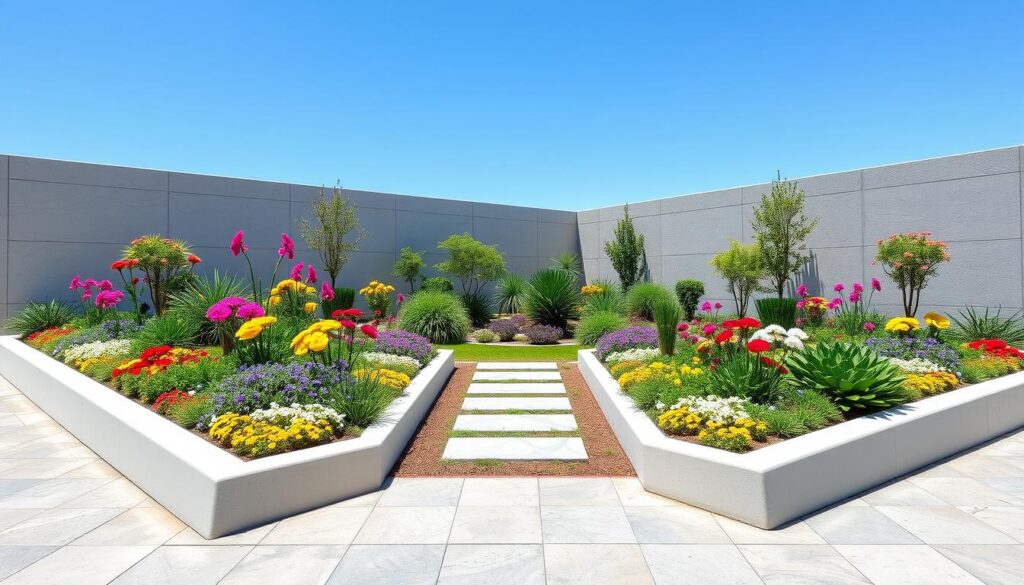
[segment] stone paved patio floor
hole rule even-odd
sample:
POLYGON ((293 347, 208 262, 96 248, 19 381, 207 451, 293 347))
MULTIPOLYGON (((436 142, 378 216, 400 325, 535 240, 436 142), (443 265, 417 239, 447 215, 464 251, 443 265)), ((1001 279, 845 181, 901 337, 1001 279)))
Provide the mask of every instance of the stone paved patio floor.
POLYGON ((7 382, 0 379, 0 578, 11 584, 302 584, 651 584, 873 584, 1024 584, 1024 430, 773 531, 765 531, 647 493, 635 478, 399 478, 381 491, 211 542, 204 540, 144 494, 44 414, 7 382))

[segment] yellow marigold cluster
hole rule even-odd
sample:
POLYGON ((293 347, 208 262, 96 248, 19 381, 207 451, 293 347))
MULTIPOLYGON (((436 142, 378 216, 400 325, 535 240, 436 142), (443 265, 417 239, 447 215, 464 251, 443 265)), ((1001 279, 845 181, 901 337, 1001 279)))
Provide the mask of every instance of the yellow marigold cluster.
POLYGON ((955 388, 959 382, 958 378, 955 374, 948 372, 931 372, 924 374, 913 374, 908 376, 904 383, 905 387, 913 392, 926 396, 943 392, 955 388))
POLYGON ((915 331, 920 329, 920 324, 916 318, 910 317, 897 317, 889 320, 885 325, 885 330, 892 333, 907 333, 911 331, 915 331))
POLYGON ((696 435, 701 444, 733 451, 746 451, 751 447, 754 440, 763 441, 767 439, 767 425, 765 421, 748 418, 741 418, 728 425, 718 421, 704 419, 696 413, 690 411, 688 407, 684 406, 664 412, 657 419, 658 427, 669 434, 692 436, 696 435))
POLYGON ((627 391, 633 386, 639 383, 654 379, 662 379, 676 386, 681 386, 685 378, 692 376, 701 376, 706 371, 699 367, 699 358, 695 358, 694 366, 686 365, 677 367, 673 364, 669 364, 662 362, 654 362, 627 371, 618 377, 619 384, 623 391, 627 391))
POLYGON ((697 414, 690 412, 689 408, 684 406, 680 408, 669 410, 658 416, 657 425, 666 433, 678 435, 695 435, 699 433, 705 421, 697 414))
POLYGON ((588 296, 605 292, 605 288, 603 286, 595 284, 589 284, 581 287, 581 292, 583 295, 588 296))
POLYGON ((229 412, 216 418, 209 431, 211 438, 241 455, 256 457, 266 456, 290 450, 328 442, 333 438, 335 430, 325 418, 312 422, 303 418, 295 417, 287 428, 265 422, 252 420, 249 416, 229 412))
POLYGON ((268 327, 277 321, 277 318, 273 316, 265 316, 261 317, 257 317, 243 323, 235 333, 235 337, 240 340, 251 340, 258 336, 268 327))
POLYGON ((646 365, 641 360, 623 360, 612 365, 609 369, 612 376, 617 379, 623 374, 627 372, 646 365))
MULTIPOLYGON (((268 300, 269 306, 275 306, 281 303, 283 294, 290 292, 299 295, 317 295, 317 291, 315 287, 306 284, 292 279, 286 279, 281 281, 271 289, 268 300)), ((316 307, 315 303, 307 302, 304 307, 307 313, 311 313, 316 307), (312 308, 308 308, 310 304, 314 305, 312 308)))
POLYGON ((717 448, 734 452, 744 452, 750 449, 753 443, 753 438, 751 432, 748 428, 732 425, 734 426, 722 426, 713 429, 709 427, 701 431, 698 435, 698 441, 703 445, 717 448))
POLYGON ((84 372, 94 366, 101 364, 108 364, 113 365, 121 360, 118 358, 107 356, 99 356, 77 361, 73 364, 80 372, 84 372))
POLYGON ((936 312, 929 312, 924 315, 924 323, 928 326, 938 330, 944 330, 949 328, 951 324, 950 319, 936 312))
POLYGON ((330 340, 329 331, 340 330, 341 326, 339 321, 328 319, 324 319, 316 322, 297 334, 293 339, 291 343, 291 347, 295 355, 306 355, 309 351, 318 352, 323 351, 327 346, 330 340))
POLYGON ((366 296, 377 295, 386 295, 391 293, 395 290, 394 286, 386 284, 373 280, 364 288, 360 289, 359 294, 366 296))
POLYGON ((402 390, 408 386, 411 382, 409 376, 403 373, 388 369, 381 368, 375 369, 358 369, 353 372, 354 376, 361 379, 375 379, 379 384, 393 388, 397 390, 402 390))

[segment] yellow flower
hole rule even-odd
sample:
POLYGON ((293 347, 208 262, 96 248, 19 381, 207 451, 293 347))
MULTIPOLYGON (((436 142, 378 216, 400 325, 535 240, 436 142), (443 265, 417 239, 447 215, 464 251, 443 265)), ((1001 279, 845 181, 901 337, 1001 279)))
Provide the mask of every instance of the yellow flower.
POLYGON ((885 330, 894 333, 904 333, 920 329, 920 324, 915 317, 898 317, 889 320, 885 326, 885 330))
POLYGON ((930 327, 940 330, 944 330, 950 328, 950 320, 944 316, 935 312, 929 312, 924 315, 925 324, 930 327))
POLYGON ((309 314, 315 311, 317 307, 317 303, 313 302, 306 302, 303 308, 305 313, 309 314))
POLYGON ((269 301, 268 301, 270 306, 274 306, 278 305, 281 301, 281 297, 277 294, 273 294, 273 295, 269 297, 269 301))
POLYGON ((234 336, 241 340, 250 340, 260 335, 264 329, 277 321, 277 318, 272 316, 256 317, 242 324, 234 336))

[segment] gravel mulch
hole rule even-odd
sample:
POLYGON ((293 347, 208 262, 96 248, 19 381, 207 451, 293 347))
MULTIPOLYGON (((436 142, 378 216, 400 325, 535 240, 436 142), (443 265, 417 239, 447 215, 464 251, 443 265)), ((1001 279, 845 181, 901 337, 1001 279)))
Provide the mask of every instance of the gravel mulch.
POLYGON ((475 368, 475 363, 459 362, 447 385, 392 471, 395 476, 403 477, 482 476, 635 476, 635 472, 606 420, 600 407, 590 391, 575 363, 561 363, 559 368, 589 459, 576 462, 554 461, 476 461, 443 462, 441 457, 454 422, 459 413, 475 368))

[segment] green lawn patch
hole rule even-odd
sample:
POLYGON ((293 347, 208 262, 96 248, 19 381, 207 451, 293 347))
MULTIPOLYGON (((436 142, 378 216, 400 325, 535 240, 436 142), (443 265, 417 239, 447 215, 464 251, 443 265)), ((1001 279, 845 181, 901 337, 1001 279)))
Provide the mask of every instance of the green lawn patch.
POLYGON ((437 344, 436 348, 455 350, 455 360, 472 362, 483 361, 576 361, 578 351, 586 347, 578 345, 514 345, 464 343, 460 344, 437 344))

